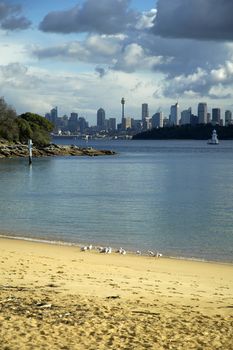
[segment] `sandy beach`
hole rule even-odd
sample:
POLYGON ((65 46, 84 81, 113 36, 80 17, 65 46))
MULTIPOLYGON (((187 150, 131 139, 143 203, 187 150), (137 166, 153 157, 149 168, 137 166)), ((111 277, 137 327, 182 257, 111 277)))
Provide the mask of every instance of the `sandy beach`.
POLYGON ((220 349, 228 350, 233 349, 232 337, 233 327, 233 265, 140 256, 129 254, 124 255, 115 254, 101 254, 95 251, 81 252, 79 247, 56 245, 0 238, 0 350, 24 349, 107 349, 207 349, 211 350, 220 349))

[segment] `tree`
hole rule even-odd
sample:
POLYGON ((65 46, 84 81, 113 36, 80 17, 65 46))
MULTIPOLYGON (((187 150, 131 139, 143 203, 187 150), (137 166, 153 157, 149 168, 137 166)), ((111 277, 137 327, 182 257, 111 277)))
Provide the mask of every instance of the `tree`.
POLYGON ((20 140, 25 141, 25 137, 31 138, 34 144, 38 146, 44 146, 50 143, 50 133, 53 129, 53 124, 45 118, 37 114, 36 114, 28 112, 23 114, 22 114, 18 117, 19 121, 19 125, 21 126, 20 140))
POLYGON ((0 100, 0 137, 1 137, 10 141, 16 141, 18 137, 18 133, 17 126, 15 122, 17 116, 15 110, 10 106, 6 103, 3 97, 1 97, 0 100))

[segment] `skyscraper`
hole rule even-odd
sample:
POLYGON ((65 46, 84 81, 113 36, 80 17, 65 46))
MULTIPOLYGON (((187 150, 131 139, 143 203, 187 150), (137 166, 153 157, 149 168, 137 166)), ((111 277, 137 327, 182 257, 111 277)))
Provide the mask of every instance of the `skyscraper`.
POLYGON ((72 112, 70 115, 70 117, 68 121, 68 129, 70 132, 74 132, 73 133, 78 131, 78 113, 72 112))
POLYGON ((191 119, 192 111, 191 107, 189 108, 188 109, 181 112, 181 119, 180 124, 182 125, 186 125, 191 123, 191 119))
POLYGON ((109 118, 109 128, 111 131, 115 131, 116 129, 116 118, 109 118))
POLYGON ((148 105, 147 103, 143 103, 142 106, 142 119, 143 121, 147 118, 149 117, 149 110, 148 105))
POLYGON ((54 108, 50 111, 50 119, 51 117, 50 121, 55 125, 56 125, 58 117, 58 108, 56 107, 54 108))
POLYGON ((220 108, 213 108, 212 111, 212 123, 213 125, 220 124, 221 116, 221 112, 220 108))
POLYGON ((99 108, 97 111, 97 128, 100 130, 104 130, 105 128, 105 112, 103 108, 99 108))
POLYGON ((152 117, 152 128, 162 128, 163 126, 163 114, 162 112, 159 112, 155 113, 152 117))
POLYGON ((207 103, 199 103, 198 106, 198 123, 201 124, 206 124, 207 122, 207 103))
POLYGON ((225 113, 225 126, 231 125, 232 123, 232 112, 230 110, 226 110, 225 113))
POLYGON ((177 126, 179 123, 179 106, 178 101, 176 104, 171 106, 170 110, 169 123, 172 126, 177 126))

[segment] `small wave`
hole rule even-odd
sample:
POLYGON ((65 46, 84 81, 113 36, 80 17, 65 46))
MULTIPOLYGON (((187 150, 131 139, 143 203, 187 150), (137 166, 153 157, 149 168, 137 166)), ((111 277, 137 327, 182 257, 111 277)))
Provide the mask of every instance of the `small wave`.
POLYGON ((55 245, 68 246, 75 246, 79 247, 81 245, 74 243, 61 241, 47 240, 43 239, 29 238, 31 237, 18 236, 6 235, 0 234, 0 238, 12 239, 17 240, 29 241, 30 242, 42 243, 55 245))

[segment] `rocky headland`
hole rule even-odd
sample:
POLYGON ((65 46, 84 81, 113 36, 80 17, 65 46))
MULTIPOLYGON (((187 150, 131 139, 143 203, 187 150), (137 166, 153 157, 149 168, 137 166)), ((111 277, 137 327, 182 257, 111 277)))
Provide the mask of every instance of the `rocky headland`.
MULTIPOLYGON (((117 153, 110 150, 98 150, 91 147, 82 148, 75 145, 61 145, 51 144, 43 147, 33 146, 32 153, 33 157, 37 157, 60 156, 96 156, 113 155, 117 153)), ((20 143, 10 143, 4 140, 0 140, 0 158, 13 158, 28 157, 29 155, 28 146, 24 144, 20 143)))

